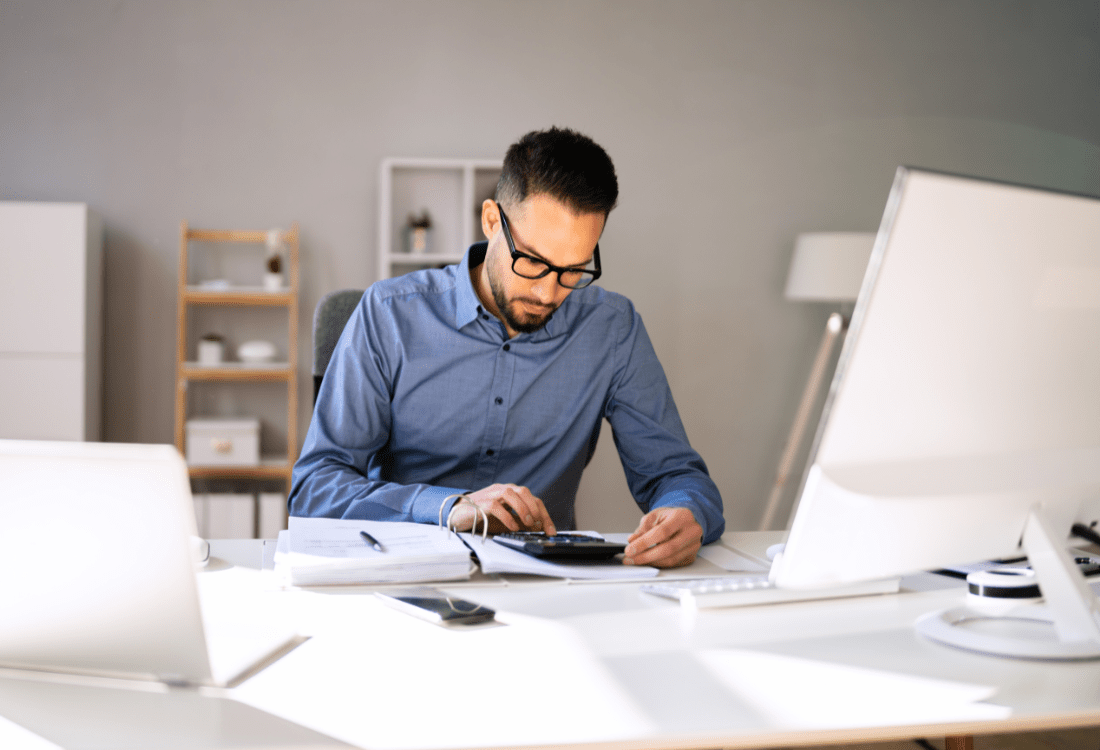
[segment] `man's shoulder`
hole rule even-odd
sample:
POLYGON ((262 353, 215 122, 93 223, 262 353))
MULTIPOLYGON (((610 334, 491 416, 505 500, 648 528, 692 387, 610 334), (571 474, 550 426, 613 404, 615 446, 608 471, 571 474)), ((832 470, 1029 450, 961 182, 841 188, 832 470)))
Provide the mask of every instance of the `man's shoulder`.
POLYGON ((615 317, 626 316, 632 318, 637 313, 632 301, 624 295, 593 285, 583 289, 574 291, 567 300, 572 302, 580 316, 602 316, 615 317))
POLYGON ((368 288, 365 296, 372 302, 392 302, 404 299, 430 298, 453 293, 456 285, 456 266, 449 266, 439 269, 423 269, 375 282, 368 288))

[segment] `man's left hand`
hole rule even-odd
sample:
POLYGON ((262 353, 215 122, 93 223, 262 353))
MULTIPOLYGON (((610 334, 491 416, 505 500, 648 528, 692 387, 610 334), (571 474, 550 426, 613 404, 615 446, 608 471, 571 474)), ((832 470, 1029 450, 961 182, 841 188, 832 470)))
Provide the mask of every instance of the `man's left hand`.
POLYGON ((701 546, 702 528, 689 508, 679 507, 662 507, 647 513, 642 519, 638 528, 629 538, 623 564, 648 565, 659 567, 679 567, 693 562, 701 546))

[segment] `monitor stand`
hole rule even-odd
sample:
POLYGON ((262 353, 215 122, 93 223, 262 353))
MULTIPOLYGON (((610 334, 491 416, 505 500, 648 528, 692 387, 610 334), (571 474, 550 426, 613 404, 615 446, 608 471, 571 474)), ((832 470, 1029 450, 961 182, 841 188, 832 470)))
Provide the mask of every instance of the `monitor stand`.
POLYGON ((968 607, 953 608, 925 615, 916 622, 915 627, 919 633, 933 640, 962 649, 1006 657, 1043 660, 1081 660, 1100 659, 1100 600, 1090 587, 1060 538, 1038 508, 1032 508, 1024 529, 1023 546, 1037 578, 1045 605, 1022 605, 1007 612, 992 614, 968 607))

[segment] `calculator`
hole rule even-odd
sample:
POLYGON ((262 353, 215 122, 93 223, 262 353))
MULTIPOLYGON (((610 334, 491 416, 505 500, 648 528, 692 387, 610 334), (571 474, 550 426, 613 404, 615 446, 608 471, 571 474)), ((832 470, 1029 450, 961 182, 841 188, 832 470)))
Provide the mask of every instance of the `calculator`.
POLYGON ((492 539, 497 543, 539 558, 578 561, 607 561, 625 550, 625 544, 605 540, 601 538, 588 535, 571 533, 560 533, 549 536, 542 532, 509 532, 495 535, 492 539))

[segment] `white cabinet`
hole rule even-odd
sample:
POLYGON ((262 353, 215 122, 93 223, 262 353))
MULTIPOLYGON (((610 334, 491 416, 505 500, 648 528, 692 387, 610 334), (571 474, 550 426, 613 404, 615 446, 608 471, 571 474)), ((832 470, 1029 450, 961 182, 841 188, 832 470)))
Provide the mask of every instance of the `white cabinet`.
POLYGON ((103 305, 103 222, 83 203, 0 202, 0 439, 100 440, 101 436, 103 305))
POLYGON ((387 278, 414 270, 459 262, 470 244, 485 239, 481 231, 480 215, 482 200, 493 197, 501 171, 501 160, 388 158, 383 160, 380 171, 379 260, 378 279, 387 278), (426 212, 431 221, 430 239, 426 251, 410 251, 405 230, 410 216, 419 217, 426 212))

